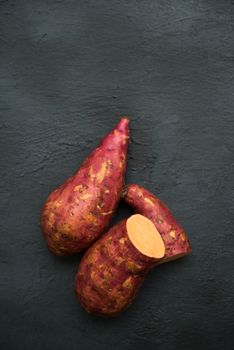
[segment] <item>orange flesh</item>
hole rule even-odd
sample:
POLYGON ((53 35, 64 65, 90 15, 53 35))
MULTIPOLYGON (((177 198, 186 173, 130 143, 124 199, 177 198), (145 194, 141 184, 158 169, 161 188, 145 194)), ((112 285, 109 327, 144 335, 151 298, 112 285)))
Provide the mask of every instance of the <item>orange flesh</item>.
POLYGON ((152 258, 159 259, 163 258, 165 254, 165 248, 164 243, 158 231, 152 222, 147 218, 139 214, 135 214, 130 217, 127 221, 127 230, 128 236, 131 241, 136 248, 143 254, 147 256, 152 258))

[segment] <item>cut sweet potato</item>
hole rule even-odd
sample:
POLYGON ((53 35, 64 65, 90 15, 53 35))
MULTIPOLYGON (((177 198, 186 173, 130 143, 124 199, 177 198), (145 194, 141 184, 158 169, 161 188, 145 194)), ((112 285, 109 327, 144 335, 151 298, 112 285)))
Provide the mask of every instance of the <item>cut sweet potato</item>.
POLYGON ((141 215, 133 215, 127 220, 122 221, 112 228, 97 241, 85 254, 80 263, 76 277, 75 286, 77 295, 84 308, 89 312, 105 316, 113 316, 118 314, 131 304, 147 273, 154 265, 162 259, 165 253, 165 249, 163 241, 157 230, 150 220, 141 215))
POLYGON ((161 259, 165 254, 165 247, 162 239, 160 235, 155 227, 152 222, 144 217, 144 216, 136 214, 132 216, 127 220, 127 230, 128 236, 134 246, 143 254, 150 257, 157 259, 161 259))
POLYGON ((164 242, 166 249, 165 257, 159 263, 163 263, 168 261, 177 259, 191 252, 191 247, 188 238, 180 224, 176 220, 168 208, 160 199, 156 197, 150 192, 144 188, 136 184, 131 184, 126 186, 123 192, 123 200, 127 203, 133 208, 135 212, 143 215, 150 219, 153 223, 160 234, 164 242))

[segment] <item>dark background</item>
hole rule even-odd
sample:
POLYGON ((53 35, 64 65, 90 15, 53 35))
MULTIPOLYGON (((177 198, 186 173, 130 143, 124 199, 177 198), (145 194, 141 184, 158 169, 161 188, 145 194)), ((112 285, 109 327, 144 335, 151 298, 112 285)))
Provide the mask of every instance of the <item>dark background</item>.
MULTIPOLYGON (((77 1, 52 1, 0 0, 0 149, 1 155, 0 204, 0 350, 111 349, 115 350, 234 349, 234 344, 233 214, 234 144, 234 6, 231 1, 154 0, 150 1, 77 1), (85 157, 97 144, 100 138, 112 128, 124 113, 132 116, 127 182, 136 182, 150 189, 168 204, 189 235, 194 253, 179 261, 162 266, 149 275, 134 304, 116 319, 102 319, 86 314, 76 300, 73 289, 73 280, 81 255, 68 259, 59 259, 49 253, 41 234, 39 224, 40 208, 49 193, 75 171, 85 157)), ((113 222, 129 215, 131 211, 122 204, 113 222)))

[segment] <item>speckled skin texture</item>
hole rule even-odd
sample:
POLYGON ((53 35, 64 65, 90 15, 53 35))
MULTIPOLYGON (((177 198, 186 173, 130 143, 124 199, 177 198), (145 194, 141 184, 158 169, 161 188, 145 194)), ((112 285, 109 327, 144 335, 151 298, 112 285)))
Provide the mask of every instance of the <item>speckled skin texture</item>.
MULTIPOLYGON (((234 177, 233 155, 234 151, 234 60, 234 6, 231 0, 0 0, 0 224, 0 350, 9 350, 231 350, 234 343, 234 279, 233 272, 234 250, 234 203, 233 199, 234 177), (48 253, 39 222, 39 212, 48 195, 74 173, 85 158, 96 146, 101 138, 111 130, 123 114, 131 115, 131 131, 126 182, 140 184, 162 198, 188 234, 194 252, 185 258, 161 265, 150 272, 131 307, 116 318, 107 320, 87 314, 78 303, 73 290, 74 276, 83 252, 64 259, 48 253)), ((111 226, 132 214, 131 208, 122 201, 115 214, 111 226)))
POLYGON ((164 263, 173 260, 175 260, 191 252, 191 247, 188 238, 181 225, 177 221, 172 214, 168 207, 158 198, 154 196, 151 192, 144 188, 136 184, 128 184, 123 190, 123 197, 126 203, 130 205, 135 211, 135 212, 143 215, 150 219, 154 224, 159 233, 160 233, 165 245, 166 249, 165 257, 159 263, 164 263))
POLYGON ((82 305, 88 312, 103 316, 116 316, 130 305, 135 297, 148 271, 160 260, 148 257, 138 251, 129 238, 127 232, 126 224, 127 220, 123 220, 113 227, 90 248, 85 254, 80 263, 76 277, 75 284, 76 293, 82 305))
POLYGON ((126 170, 128 143, 129 143, 129 118, 123 117, 116 127, 107 136, 103 138, 100 144, 87 158, 83 163, 78 171, 49 196, 41 212, 41 226, 49 248, 55 255, 70 255, 78 252, 90 246, 100 235, 109 223, 116 209, 119 202, 125 174, 126 170))

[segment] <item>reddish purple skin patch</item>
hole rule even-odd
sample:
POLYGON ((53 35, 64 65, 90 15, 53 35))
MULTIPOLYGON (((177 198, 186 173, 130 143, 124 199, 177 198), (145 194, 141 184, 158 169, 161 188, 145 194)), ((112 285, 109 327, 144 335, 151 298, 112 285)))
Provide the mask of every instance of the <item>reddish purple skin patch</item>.
POLYGON ((41 212, 41 226, 49 248, 55 255, 70 255, 80 251, 91 245, 101 234, 108 225, 117 207, 121 195, 126 169, 129 134, 128 125, 130 121, 126 118, 122 118, 115 128, 105 137, 102 140, 99 145, 88 157, 83 163, 78 171, 49 196, 41 212))
POLYGON ((126 220, 124 220, 112 228, 105 234, 87 251, 82 259, 77 272, 75 283, 75 287, 78 298, 83 306, 88 312, 106 316, 114 316, 118 314, 131 304, 144 280, 147 273, 155 264, 155 259, 146 256, 137 250, 128 237, 126 226, 126 220))

